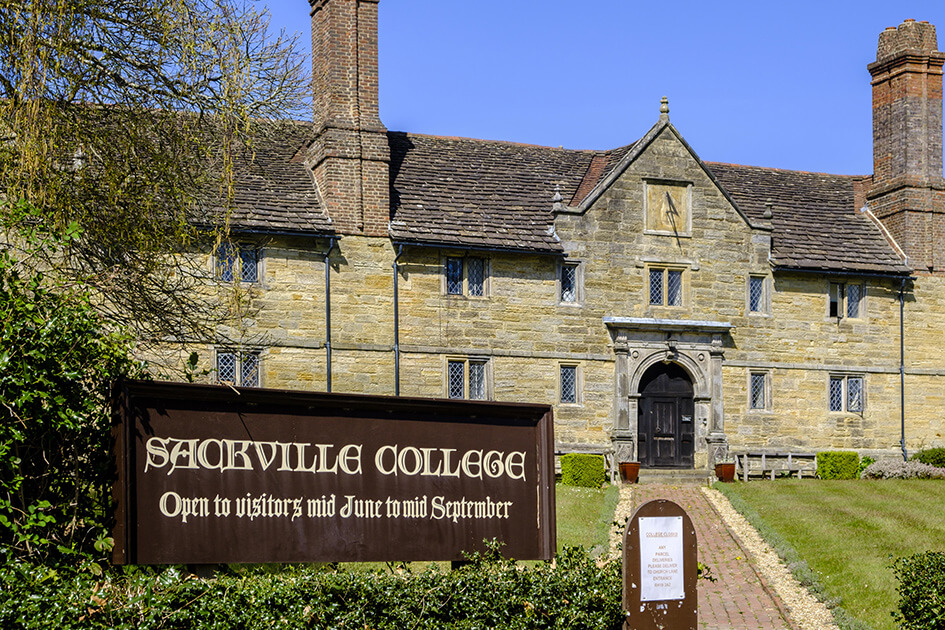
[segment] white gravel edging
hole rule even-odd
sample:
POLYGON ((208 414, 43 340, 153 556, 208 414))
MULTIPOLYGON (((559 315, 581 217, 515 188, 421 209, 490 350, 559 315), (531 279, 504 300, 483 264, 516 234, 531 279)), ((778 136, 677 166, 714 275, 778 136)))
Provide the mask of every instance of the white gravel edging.
POLYGON ((622 541, 625 528, 625 521, 629 519, 633 513, 632 490, 632 484, 620 483, 619 488, 619 497, 617 505, 615 509, 613 520, 621 524, 621 527, 611 527, 609 546, 609 556, 616 558, 621 557, 621 552, 618 546, 622 541))
POLYGON ((716 490, 704 487, 701 490, 722 518, 728 528, 736 537, 746 552, 751 554, 756 568, 788 609, 791 619, 800 630, 838 630, 832 615, 826 606, 814 597, 798 583, 776 553, 765 543, 761 537, 745 518, 734 510, 726 497, 716 490))

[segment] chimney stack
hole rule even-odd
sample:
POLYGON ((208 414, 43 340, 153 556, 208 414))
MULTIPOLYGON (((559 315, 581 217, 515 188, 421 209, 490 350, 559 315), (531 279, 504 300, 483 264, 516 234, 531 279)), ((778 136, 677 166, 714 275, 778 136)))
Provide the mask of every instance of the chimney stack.
POLYGON ((379 119, 378 72, 378 0, 309 0, 311 11, 313 77, 313 116, 315 137, 308 151, 307 162, 312 169, 318 189, 336 230, 342 234, 358 234, 368 236, 387 236, 390 209, 389 198, 389 146, 385 128, 379 119))
POLYGON ((935 27, 927 22, 906 21, 897 28, 888 28, 880 34, 876 61, 867 67, 872 77, 873 99, 873 143, 874 165, 873 181, 867 197, 874 214, 881 219, 908 256, 910 264, 918 271, 945 271, 945 182, 943 178, 943 68, 945 53, 938 51, 935 27))

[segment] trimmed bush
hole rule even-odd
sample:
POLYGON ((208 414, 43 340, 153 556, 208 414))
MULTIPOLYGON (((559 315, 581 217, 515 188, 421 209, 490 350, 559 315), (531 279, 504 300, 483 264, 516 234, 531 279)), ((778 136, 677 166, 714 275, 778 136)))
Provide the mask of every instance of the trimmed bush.
POLYGON ((551 562, 522 567, 491 552, 470 557, 470 563, 454 571, 438 571, 435 566, 421 572, 400 566, 394 570, 365 571, 295 565, 274 572, 266 568, 241 567, 207 580, 183 575, 178 567, 114 569, 97 578, 89 573, 66 574, 43 566, 14 563, 0 567, 0 628, 87 630, 158 628, 166 630, 218 630, 231 627, 247 630, 331 628, 374 629, 412 628, 418 630, 493 628, 576 630, 619 630, 624 618, 621 608, 621 562, 614 560, 599 564, 581 548, 567 548, 551 562))
POLYGON ((595 488, 600 488, 606 479, 604 459, 603 455, 570 453, 560 456, 562 483, 566 485, 595 488))
POLYGON ((898 611, 892 613, 902 630, 945 630, 945 552, 928 552, 898 559, 893 565, 893 571, 899 581, 898 592, 899 596, 898 611))
POLYGON ((940 468, 945 468, 945 448, 937 447, 922 450, 912 455, 909 459, 940 468))
POLYGON ((817 453, 816 459, 817 463, 817 476, 821 479, 857 479, 859 471, 859 456, 856 452, 850 451, 826 451, 817 453))
POLYGON ((867 479, 945 479, 945 468, 940 468, 912 460, 908 461, 896 460, 881 460, 867 466, 862 472, 861 477, 867 479))

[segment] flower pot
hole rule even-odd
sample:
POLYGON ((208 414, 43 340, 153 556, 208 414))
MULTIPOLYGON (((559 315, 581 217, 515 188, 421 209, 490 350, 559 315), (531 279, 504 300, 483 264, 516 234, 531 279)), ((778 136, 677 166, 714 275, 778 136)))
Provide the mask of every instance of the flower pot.
POLYGON ((636 483, 638 479, 640 462, 620 462, 619 467, 622 480, 627 483, 636 483))
POLYGON ((717 463, 715 466, 715 473, 718 479, 723 482, 733 482, 735 474, 735 465, 734 461, 729 463, 717 463))

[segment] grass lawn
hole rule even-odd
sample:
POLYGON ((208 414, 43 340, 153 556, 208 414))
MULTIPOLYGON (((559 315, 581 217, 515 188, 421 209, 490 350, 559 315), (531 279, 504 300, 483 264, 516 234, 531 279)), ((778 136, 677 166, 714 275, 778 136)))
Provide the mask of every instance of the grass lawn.
POLYGON ((761 519, 761 523, 753 523, 765 537, 768 527, 791 545, 814 572, 830 597, 841 597, 841 605, 848 614, 878 630, 892 630, 897 627, 890 614, 897 606, 897 583, 890 566, 895 558, 931 550, 945 550, 945 482, 933 480, 863 480, 849 481, 779 480, 716 485, 732 499, 735 509, 741 509, 737 496, 749 507, 746 514, 751 521, 751 510, 761 519))
POLYGON ((619 494, 617 486, 610 485, 603 489, 594 489, 556 484, 557 547, 559 551, 565 546, 583 546, 595 554, 607 551, 608 539, 619 494))

